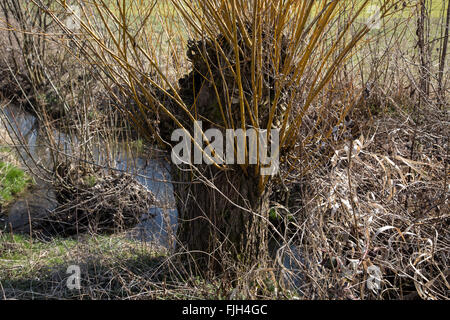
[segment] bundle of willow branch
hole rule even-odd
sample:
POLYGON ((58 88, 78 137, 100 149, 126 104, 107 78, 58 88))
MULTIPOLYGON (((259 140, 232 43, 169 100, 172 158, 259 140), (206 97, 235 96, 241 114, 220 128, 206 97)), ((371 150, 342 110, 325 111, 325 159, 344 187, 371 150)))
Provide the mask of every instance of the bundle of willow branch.
MULTIPOLYGON (((255 102, 260 106, 259 114, 252 114, 259 125, 264 128, 267 124, 270 107, 275 96, 275 86, 280 85, 276 81, 277 74, 285 62, 288 44, 287 39, 283 37, 279 60, 272 56, 270 50, 262 49, 262 63, 258 67, 262 81, 259 88, 260 92, 255 92, 254 74, 252 72, 252 48, 245 43, 240 29, 238 28, 238 36, 239 58, 233 45, 224 35, 220 34, 214 39, 208 38, 196 41, 192 40, 188 41, 187 59, 192 63, 192 71, 179 80, 180 94, 187 106, 195 106, 197 114, 208 122, 229 127, 232 122, 237 127, 241 127, 240 121, 239 104, 241 103, 239 89, 239 81, 236 77, 235 71, 239 62, 244 103, 248 103, 252 109, 255 102)), ((262 47, 267 48, 273 44, 275 35, 268 30, 263 30, 261 35, 262 47)), ((278 99, 279 110, 286 110, 284 99, 278 99)), ((252 35, 253 31, 250 22, 245 27, 245 32, 252 35)), ((289 88, 282 88, 283 92, 287 93, 289 88)), ((280 125, 280 113, 276 117, 280 125)))
POLYGON ((108 234, 132 228, 139 223, 141 216, 149 213, 151 207, 155 206, 156 201, 154 195, 144 186, 138 182, 129 174, 124 173, 116 174, 84 177, 72 180, 69 176, 55 187, 59 206, 45 218, 35 222, 34 230, 38 229, 45 234, 55 234, 66 236, 87 232, 108 234))

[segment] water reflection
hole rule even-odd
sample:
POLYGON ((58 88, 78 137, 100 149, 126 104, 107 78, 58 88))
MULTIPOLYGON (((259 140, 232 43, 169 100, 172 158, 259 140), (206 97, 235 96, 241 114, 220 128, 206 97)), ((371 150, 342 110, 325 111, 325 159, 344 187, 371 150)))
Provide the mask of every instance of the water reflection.
MULTIPOLYGON (((101 167, 107 163, 112 164, 112 168, 130 173, 143 185, 154 194, 161 206, 157 208, 152 208, 148 214, 141 217, 141 222, 134 228, 128 232, 128 237, 144 241, 151 241, 167 247, 171 244, 170 235, 176 233, 177 221, 177 210, 176 210, 172 184, 170 182, 170 175, 168 166, 163 161, 155 159, 146 159, 138 157, 131 158, 124 145, 117 144, 114 148, 114 161, 110 161, 110 154, 106 154, 104 150, 98 147, 93 147, 93 162, 101 167)), ((53 159, 51 149, 55 149, 67 156, 77 157, 77 151, 80 144, 76 137, 53 129, 54 148, 50 148, 48 136, 40 127, 39 120, 31 114, 14 105, 8 105, 1 110, 5 118, 5 126, 17 143, 16 147, 24 163, 33 171, 38 169, 39 175, 45 175, 45 168, 53 168, 53 159)))

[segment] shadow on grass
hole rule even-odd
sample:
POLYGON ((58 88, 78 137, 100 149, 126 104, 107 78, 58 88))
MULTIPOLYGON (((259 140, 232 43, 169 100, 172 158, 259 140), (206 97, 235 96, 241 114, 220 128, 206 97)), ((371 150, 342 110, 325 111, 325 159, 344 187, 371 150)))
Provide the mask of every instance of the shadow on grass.
POLYGON ((189 274, 180 259, 169 257, 164 249, 153 247, 147 243, 142 243, 112 236, 91 236, 80 239, 54 239, 50 242, 32 241, 21 235, 0 235, 0 299, 73 299, 80 300, 103 299, 209 299, 217 297, 217 288, 189 274), (71 266, 78 266, 80 271, 80 289, 70 289, 68 283, 74 283, 74 273, 67 269, 71 266))
POLYGON ((162 257, 153 257, 143 254, 125 260, 117 261, 108 261, 99 257, 77 264, 80 269, 80 289, 69 289, 68 283, 73 279, 73 273, 68 273, 68 267, 73 265, 69 262, 55 265, 51 267, 44 266, 37 270, 33 270, 22 275, 16 275, 9 279, 1 279, 0 295, 7 299, 148 299, 167 298, 176 296, 170 289, 171 283, 176 284, 180 279, 171 280, 170 274, 164 266, 166 258, 162 257))

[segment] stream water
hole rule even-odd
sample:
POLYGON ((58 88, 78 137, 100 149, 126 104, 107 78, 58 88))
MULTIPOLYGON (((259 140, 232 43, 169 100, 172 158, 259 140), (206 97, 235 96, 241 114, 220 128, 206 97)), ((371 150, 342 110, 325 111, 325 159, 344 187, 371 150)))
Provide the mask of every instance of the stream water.
MULTIPOLYGON (((127 233, 130 238, 153 242, 167 247, 170 243, 170 235, 176 232, 177 212, 175 208, 173 189, 170 180, 168 168, 162 161, 154 159, 146 159, 138 157, 130 158, 124 146, 119 144, 114 146, 113 161, 109 161, 115 169, 128 172, 138 181, 154 194, 158 201, 164 208, 152 208, 148 214, 141 217, 139 224, 127 233)), ((43 167, 52 168, 51 150, 48 143, 48 135, 41 130, 39 120, 32 114, 14 105, 9 105, 3 108, 3 114, 6 120, 5 124, 7 129, 13 137, 13 141, 19 141, 17 149, 25 165, 32 169, 38 170, 43 167)), ((74 151, 79 143, 76 138, 60 131, 54 129, 53 136, 60 152, 70 156, 77 157, 74 151)), ((112 155, 97 147, 93 151, 92 161, 99 166, 104 166, 106 159, 112 155)), ((48 188, 48 184, 38 183, 43 188, 48 188)))

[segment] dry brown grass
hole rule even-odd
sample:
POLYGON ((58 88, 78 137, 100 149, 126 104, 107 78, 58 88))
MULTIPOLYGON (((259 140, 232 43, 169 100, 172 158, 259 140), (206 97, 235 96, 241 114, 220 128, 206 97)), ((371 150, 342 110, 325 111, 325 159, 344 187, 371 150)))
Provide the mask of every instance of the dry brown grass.
POLYGON ((361 138, 353 141, 353 149, 349 141, 336 150, 327 168, 315 172, 307 178, 307 190, 303 195, 303 207, 298 213, 296 233, 304 258, 303 271, 307 280, 302 289, 307 298, 342 299, 449 299, 449 282, 450 234, 449 230, 450 214, 448 207, 448 131, 442 121, 435 115, 416 128, 410 124, 410 119, 397 116, 381 116, 362 132, 361 138), (377 266, 381 272, 380 290, 368 290, 367 283, 371 266, 377 266), (411 158, 411 142, 415 140, 417 150, 411 158))

